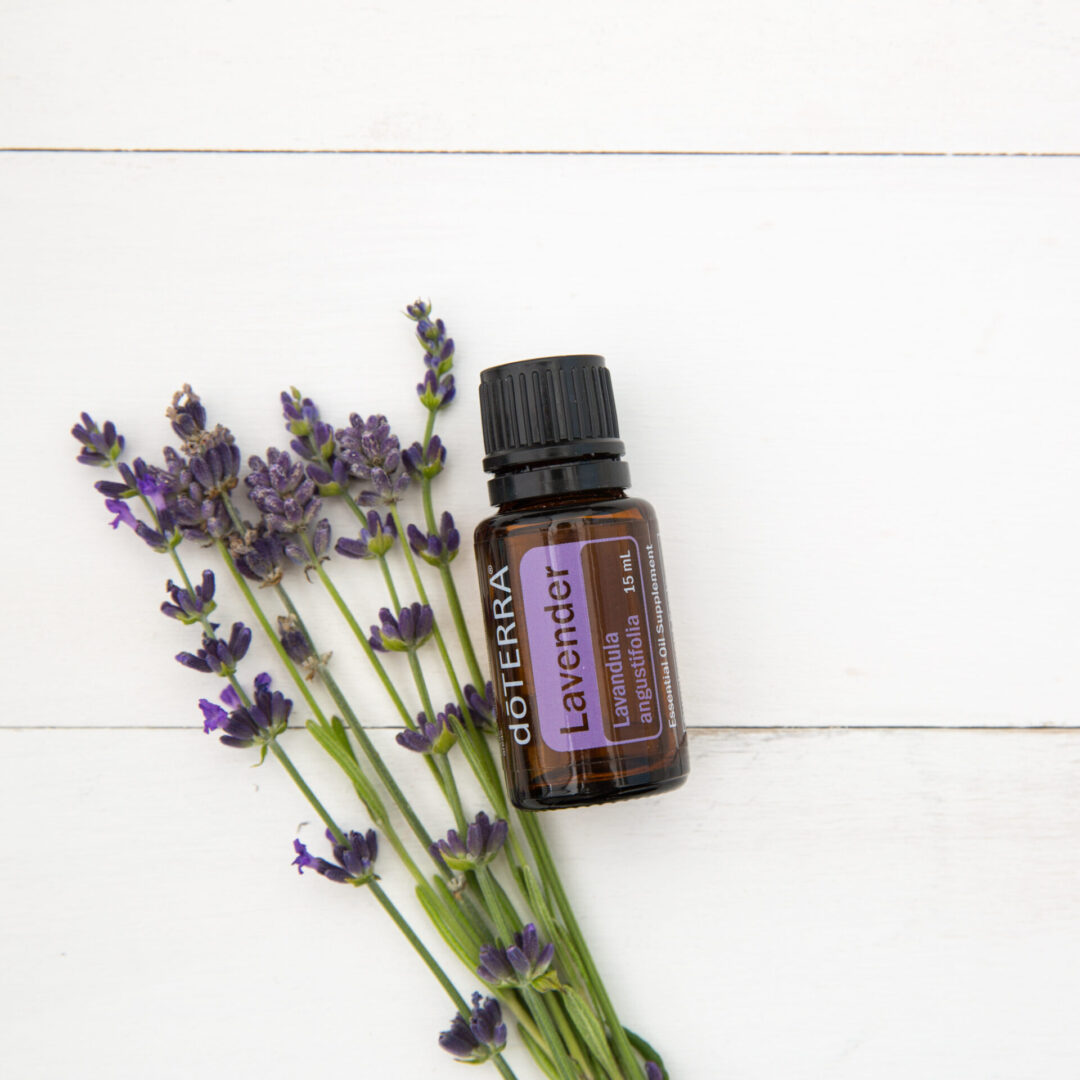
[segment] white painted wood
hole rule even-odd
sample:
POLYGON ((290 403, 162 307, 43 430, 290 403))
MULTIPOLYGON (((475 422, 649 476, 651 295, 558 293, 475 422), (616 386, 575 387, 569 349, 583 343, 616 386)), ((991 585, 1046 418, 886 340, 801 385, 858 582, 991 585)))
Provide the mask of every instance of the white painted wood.
MULTIPOLYGON (((1073 1019, 1080 1000, 1079 738, 1075 732, 726 732, 693 733, 694 775, 686 788, 665 798, 545 817, 591 941, 627 1019, 664 1049, 673 1076, 852 1080, 939 1077, 1069 1080, 1080 1068, 1073 1019)), ((273 762, 261 769, 197 732, 5 732, 0 733, 0 784, 6 828, 0 958, 5 1074, 31 1080, 72 1077, 295 1077, 345 1060, 368 1076, 411 1077, 450 1075, 433 1036, 449 1016, 445 1000, 368 897, 289 868, 291 838, 311 815, 273 762)), ((345 816, 353 800, 298 732, 287 743, 334 810, 345 816)), ((387 858, 381 867, 388 890, 403 897, 402 877, 387 858)), ((520 1080, 537 1076, 517 1055, 520 1080)), ((376 733, 381 747, 393 756, 389 733, 376 733)))
POLYGON ((161 2, 7 0, 0 15, 0 144, 11 146, 214 147, 795 151, 1080 152, 1080 13, 1070 1, 983 0, 800 4, 785 0, 601 3, 556 0, 532 6, 472 0, 450 6, 421 0, 404 9, 390 0, 361 4, 332 0, 310 10, 282 0, 195 0, 179 7, 161 2))
MULTIPOLYGON (((115 535, 65 432, 82 407, 119 422, 136 452, 155 453, 170 434, 161 414, 175 386, 191 379, 249 452, 283 440, 276 394, 296 382, 339 422, 350 410, 387 412, 407 442, 419 435, 418 354, 400 307, 418 292, 433 297, 458 341, 460 397, 445 419, 451 459, 441 494, 468 527, 487 512, 474 387, 481 366, 525 356, 582 349, 606 352, 612 366, 635 485, 660 511, 688 720, 695 725, 1077 725, 1080 696, 1080 509, 1080 375, 1076 363, 1080 274, 1080 161, 1058 160, 123 156, 10 155, 0 158, 0 344, 13 433, 7 451, 21 485, 6 505, 34 525, 0 532, 7 583, 0 644, 16 664, 3 725, 189 726, 208 683, 167 659, 194 639, 155 612, 170 568, 126 533, 115 535)), ((376 724, 389 722, 380 694, 329 607, 301 581, 295 587, 344 679, 376 724)), ((366 566, 335 570, 365 624, 384 601, 366 566)), ((469 552, 457 575, 476 630, 469 552)), ((226 586, 223 620, 244 614, 226 586)))

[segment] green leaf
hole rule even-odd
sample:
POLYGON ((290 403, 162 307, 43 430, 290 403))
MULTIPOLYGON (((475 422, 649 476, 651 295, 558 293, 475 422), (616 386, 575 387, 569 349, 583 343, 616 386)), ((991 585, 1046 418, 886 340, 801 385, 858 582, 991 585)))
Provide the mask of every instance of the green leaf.
POLYGON ((352 753, 351 747, 343 748, 332 728, 328 729, 312 721, 308 721, 307 728, 314 738, 342 769, 353 783, 359 797, 372 817, 377 820, 385 820, 385 811, 377 794, 364 774, 352 753))
POLYGON ((559 1075, 547 1054, 537 1041, 524 1026, 519 1024, 516 1030, 520 1038, 539 1067, 550 1080, 561 1080, 559 1075))
POLYGON ((563 992, 568 1012, 575 1028, 586 1044, 590 1052, 612 1076, 621 1076, 620 1071, 607 1040, 603 1026, 584 999, 573 988, 567 987, 563 992))
POLYGON ((640 1036, 629 1029, 623 1028, 631 1044, 642 1056, 647 1061, 651 1061, 657 1064, 661 1069, 663 1080, 669 1080, 668 1072, 659 1053, 640 1036))
POLYGON ((440 935, 462 963, 471 968, 476 967, 476 955, 470 949, 470 944, 460 936, 457 928, 441 907, 435 893, 429 887, 418 885, 416 891, 417 897, 426 914, 440 935))

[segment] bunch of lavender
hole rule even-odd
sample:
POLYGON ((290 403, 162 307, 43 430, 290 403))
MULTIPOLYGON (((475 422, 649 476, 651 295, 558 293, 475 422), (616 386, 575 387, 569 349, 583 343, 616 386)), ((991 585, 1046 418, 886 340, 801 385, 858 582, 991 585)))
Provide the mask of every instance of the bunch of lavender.
POLYGON ((450 511, 436 513, 433 485, 446 466, 447 450, 434 430, 438 416, 454 399, 454 342, 427 302, 417 301, 406 309, 422 348, 424 368, 416 395, 427 416, 422 439, 403 448, 384 415, 353 413, 341 428, 323 419, 315 403, 294 388, 280 396, 289 445, 251 457, 241 478, 241 454, 228 427, 209 425, 206 408, 189 385, 176 394, 166 412, 179 445, 165 448, 161 462, 123 461, 124 440, 111 421, 99 428, 86 412, 71 431, 81 446, 78 461, 119 477, 97 481, 115 530, 123 525, 172 564, 161 612, 201 636, 175 659, 190 671, 225 681, 220 693, 199 699, 204 732, 217 732, 223 745, 274 757, 325 824, 332 860, 293 840, 294 866, 372 894, 449 996, 457 1012, 438 1043, 459 1062, 491 1063, 505 1078, 515 1076, 503 1053, 510 1035, 504 1014, 515 1020, 517 1037, 546 1075, 559 1080, 660 1080, 667 1076, 653 1048, 621 1025, 587 947, 537 818, 511 808, 492 749, 494 697, 472 644, 451 569, 461 541, 450 511), (326 590, 403 725, 395 740, 402 751, 423 756, 430 781, 445 798, 452 825, 436 840, 421 820, 333 675, 332 652, 319 649, 291 594, 292 581, 326 590), (309 715, 303 727, 348 777, 373 827, 344 830, 304 779, 282 745, 297 705, 263 672, 247 683, 239 675, 255 631, 238 619, 222 634, 214 571, 206 567, 194 585, 180 552, 213 547, 309 715), (436 931, 485 991, 473 991, 470 1004, 381 886, 376 868, 380 836, 411 874, 420 903, 436 931), (386 600, 363 626, 346 603, 327 568, 333 554, 358 565, 377 563, 386 600), (467 668, 468 682, 458 674, 420 568, 436 573, 467 668), (472 772, 491 811, 466 812, 454 771, 464 766, 472 772), (328 512, 337 503, 355 518, 354 533, 333 539, 328 512), (402 507, 418 488, 421 522, 405 522, 402 507), (446 688, 433 698, 438 670, 446 688))

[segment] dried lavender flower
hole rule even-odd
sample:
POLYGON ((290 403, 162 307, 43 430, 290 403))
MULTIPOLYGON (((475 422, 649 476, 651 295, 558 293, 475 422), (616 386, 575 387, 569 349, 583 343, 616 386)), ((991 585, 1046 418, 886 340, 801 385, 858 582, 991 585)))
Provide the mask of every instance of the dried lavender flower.
POLYGON ((340 455, 348 465, 351 475, 366 484, 357 501, 366 506, 378 504, 392 505, 400 499, 409 484, 409 474, 403 471, 399 440, 391 431, 385 415, 372 415, 365 420, 355 413, 350 416, 350 426, 337 432, 340 455))
POLYGON ((460 543, 460 535, 449 512, 444 512, 441 516, 438 532, 432 533, 423 533, 414 525, 410 524, 407 529, 409 543, 412 550, 432 566, 448 566, 457 555, 460 543))
POLYGON ((84 411, 81 415, 81 423, 76 423, 71 430, 71 434, 83 447, 77 457, 79 462, 87 465, 101 467, 111 467, 116 461, 124 447, 124 437, 118 434, 115 425, 112 421, 107 421, 103 428, 99 428, 90 415, 84 411))
POLYGON ((469 825, 464 840, 455 829, 450 829, 445 838, 441 838, 432 845, 432 854, 439 855, 450 869, 460 871, 472 870, 486 865, 496 857, 506 838, 508 825, 502 818, 492 822, 482 810, 469 825))
POLYGON ((212 612, 216 606, 213 600, 216 586, 213 572, 208 569, 203 571, 201 583, 195 586, 193 592, 179 586, 170 579, 166 586, 171 600, 161 603, 162 613, 187 625, 194 624, 212 612))
POLYGON ((234 673, 239 663, 246 654, 251 643, 252 631, 241 622, 233 622, 228 640, 204 635, 201 648, 194 654, 187 652, 181 652, 174 658, 181 664, 189 669, 205 673, 212 673, 225 677, 234 673))
POLYGON ((298 866, 298 873, 302 874, 305 868, 310 868, 333 881, 361 886, 378 879, 373 869, 377 853, 377 838, 374 830, 368 830, 365 834, 353 830, 346 834, 344 844, 338 843, 332 832, 327 828, 326 835, 333 846, 333 853, 338 866, 319 857, 311 856, 306 847, 298 838, 292 844, 297 855, 292 864, 298 866))
MULTIPOLYGON (((244 479, 249 489, 249 497, 264 517, 268 531, 284 535, 306 531, 321 507, 321 501, 316 492, 315 483, 308 477, 302 462, 293 461, 288 452, 270 447, 265 460, 253 455, 249 460, 250 474, 244 479)), ((292 554, 286 545, 286 554, 292 554)))
POLYGON ((340 554, 350 558, 369 559, 382 557, 392 548, 397 536, 397 528, 392 515, 388 513, 382 520, 376 510, 369 510, 366 518, 367 524, 361 530, 358 538, 339 538, 334 549, 340 554))
POLYGON ((313 680, 318 673, 329 661, 331 654, 328 652, 320 656, 315 653, 307 636, 293 615, 277 617, 279 638, 286 653, 300 669, 309 681, 313 680))
POLYGON ((434 617, 431 607, 415 602, 401 609, 396 619, 389 608, 382 608, 379 612, 380 625, 371 627, 372 632, 369 641, 373 649, 380 651, 412 651, 420 647, 431 637, 434 626, 434 617))
POLYGON ((507 1027, 502 1021, 501 1006, 492 996, 484 999, 478 991, 472 994, 472 1008, 467 1022, 459 1013, 453 1017, 450 1029, 439 1034, 439 1045, 458 1060, 472 1064, 482 1064, 505 1048, 507 1037, 507 1027))
POLYGON ((235 561, 239 570, 246 578, 258 582, 263 588, 278 584, 282 580, 285 556, 282 540, 279 536, 268 529, 265 522, 260 521, 254 536, 238 543, 235 561))
POLYGON ((477 969, 478 976, 492 986, 509 986, 522 987, 531 985, 539 989, 552 989, 557 983, 554 973, 548 974, 554 955, 554 945, 549 943, 541 947, 535 925, 530 923, 514 935, 514 943, 505 949, 490 944, 481 946, 479 953, 481 963, 477 969))

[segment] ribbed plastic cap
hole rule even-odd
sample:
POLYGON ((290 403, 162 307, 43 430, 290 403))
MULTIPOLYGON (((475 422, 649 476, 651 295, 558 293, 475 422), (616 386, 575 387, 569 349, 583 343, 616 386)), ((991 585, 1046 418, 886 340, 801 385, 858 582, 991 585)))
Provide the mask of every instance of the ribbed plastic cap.
POLYGON ((484 471, 497 474, 506 470, 597 456, 619 457, 626 451, 619 437, 619 427, 609 371, 601 355, 567 355, 524 360, 482 370, 479 389, 485 451, 484 471))

